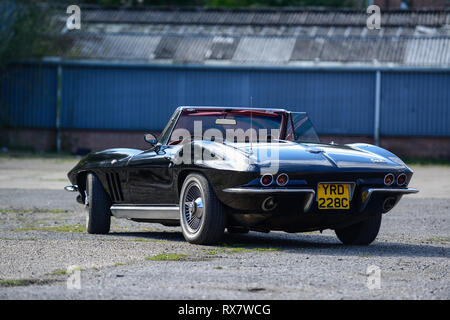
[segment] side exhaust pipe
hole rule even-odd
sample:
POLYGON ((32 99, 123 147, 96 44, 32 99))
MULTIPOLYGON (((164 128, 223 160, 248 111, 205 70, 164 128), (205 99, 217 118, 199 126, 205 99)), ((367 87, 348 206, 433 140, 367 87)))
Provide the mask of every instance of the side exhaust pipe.
POLYGON ((385 213, 391 210, 395 205, 397 201, 397 199, 393 197, 389 197, 385 199, 383 203, 383 213, 385 213))
POLYGON ((77 185, 72 185, 64 187, 65 190, 69 192, 78 192, 78 190, 79 190, 77 185))
POLYGON ((268 197, 263 201, 262 206, 261 206, 263 210, 267 212, 270 211, 274 210, 277 206, 278 204, 274 198, 274 197, 270 196, 272 197, 268 197))

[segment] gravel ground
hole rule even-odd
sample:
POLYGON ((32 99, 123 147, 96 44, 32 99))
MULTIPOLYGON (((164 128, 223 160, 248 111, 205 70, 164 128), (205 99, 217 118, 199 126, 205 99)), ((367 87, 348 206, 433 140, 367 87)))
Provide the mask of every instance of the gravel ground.
POLYGON ((376 242, 367 247, 350 247, 341 245, 332 231, 298 234, 275 232, 267 234, 252 232, 246 235, 225 235, 222 244, 215 246, 195 246, 185 242, 179 228, 170 228, 155 224, 136 223, 112 218, 112 233, 105 235, 89 235, 84 232, 84 215, 82 207, 75 202, 74 195, 60 190, 67 182, 64 175, 74 165, 75 161, 47 159, 0 159, 0 299, 270 299, 450 299, 449 257, 450 241, 450 185, 450 167, 414 167, 416 173, 411 185, 422 190, 419 194, 404 197, 395 209, 384 216, 380 233, 376 242), (381 272, 381 289, 368 289, 368 266, 378 266, 381 272), (151 260, 158 254, 180 254, 180 260, 151 260), (67 287, 67 278, 80 275, 80 289, 67 287), (82 269, 71 274, 67 273, 68 266, 78 266, 82 269))

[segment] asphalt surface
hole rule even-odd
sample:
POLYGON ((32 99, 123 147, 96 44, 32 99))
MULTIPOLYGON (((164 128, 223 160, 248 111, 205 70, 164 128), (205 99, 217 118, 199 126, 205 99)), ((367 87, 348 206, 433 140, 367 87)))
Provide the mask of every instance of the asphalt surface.
POLYGON ((185 242, 180 229, 116 219, 112 219, 112 232, 107 235, 90 235, 83 231, 85 221, 83 207, 75 202, 75 195, 61 190, 67 183, 65 174, 75 164, 74 160, 0 158, 0 299, 423 299, 450 299, 450 293, 450 218, 450 167, 425 166, 413 168, 416 173, 410 185, 421 190, 419 194, 404 197, 396 208, 383 217, 381 230, 376 242, 367 247, 341 245, 332 230, 303 234, 291 234, 276 232, 266 234, 251 232, 245 235, 225 235, 221 244, 214 246, 195 246, 185 242), (179 260, 163 260, 152 258, 161 254, 178 254, 179 260), (380 282, 368 274, 368 268, 379 268, 380 282), (78 266, 78 271, 66 272, 69 266, 78 266))

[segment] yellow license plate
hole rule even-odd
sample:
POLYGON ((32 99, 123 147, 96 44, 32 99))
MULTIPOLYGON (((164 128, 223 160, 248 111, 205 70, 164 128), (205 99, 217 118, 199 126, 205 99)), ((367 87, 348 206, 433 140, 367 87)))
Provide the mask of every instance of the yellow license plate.
POLYGON ((317 194, 318 208, 323 210, 324 209, 350 209, 350 184, 335 184, 319 183, 318 186, 317 194))

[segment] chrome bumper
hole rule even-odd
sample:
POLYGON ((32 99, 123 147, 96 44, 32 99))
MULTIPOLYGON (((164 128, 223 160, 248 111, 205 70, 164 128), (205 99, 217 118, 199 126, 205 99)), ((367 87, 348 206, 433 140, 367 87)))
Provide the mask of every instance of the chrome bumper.
POLYGON ((239 188, 227 188, 223 190, 223 192, 232 193, 258 194, 271 193, 308 193, 314 195, 315 195, 315 191, 312 189, 308 189, 292 188, 288 189, 274 188, 241 188, 237 187, 239 188))
MULTIPOLYGON (((312 204, 314 197, 316 193, 314 189, 288 188, 283 189, 281 188, 247 188, 237 187, 235 188, 229 188, 223 189, 223 192, 239 194, 284 194, 288 193, 292 194, 299 193, 305 193, 309 196, 306 202, 304 210, 306 212, 309 210, 312 204)), ((371 197, 373 193, 387 193, 397 195, 413 194, 419 192, 419 190, 412 188, 395 189, 393 188, 370 188, 363 192, 365 192, 364 200, 360 209, 360 212, 364 210, 369 202, 371 197)))
POLYGON ((419 190, 414 188, 397 189, 387 188, 370 188, 366 191, 367 193, 363 202, 363 205, 360 210, 363 211, 369 202, 371 197, 373 193, 388 193, 396 195, 414 194, 419 192, 419 190))
POLYGON ((304 212, 308 212, 312 206, 315 195, 315 190, 311 189, 291 188, 247 188, 237 187, 235 188, 229 188, 223 189, 223 192, 239 194, 263 194, 261 195, 268 194, 306 194, 306 199, 304 205, 304 209, 303 207, 304 212))

